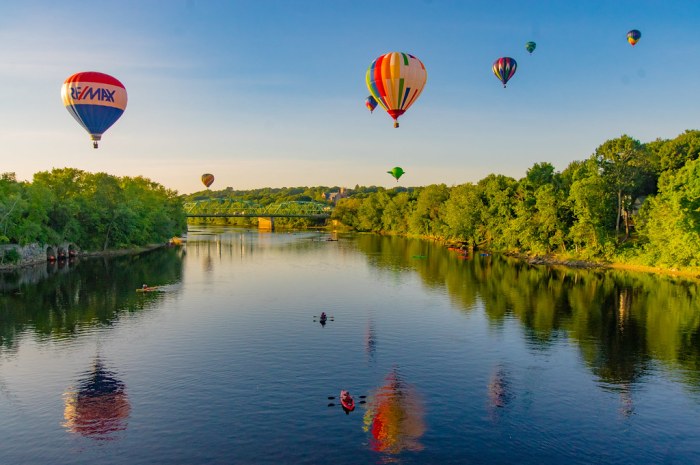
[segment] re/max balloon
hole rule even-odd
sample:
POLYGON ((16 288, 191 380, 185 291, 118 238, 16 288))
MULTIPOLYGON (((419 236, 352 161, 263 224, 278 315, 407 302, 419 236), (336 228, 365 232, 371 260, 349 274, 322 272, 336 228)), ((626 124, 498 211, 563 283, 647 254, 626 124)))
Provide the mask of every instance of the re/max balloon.
POLYGON ((368 96, 365 102, 366 107, 368 108, 371 114, 378 104, 376 99, 372 96, 370 96, 372 95, 368 96))
POLYGON ((204 185, 208 188, 211 186, 215 179, 214 175, 207 173, 206 173, 201 176, 201 180, 204 185))
POLYGON ((492 68, 493 72, 499 80, 503 83, 503 86, 505 89, 507 81, 512 78, 516 71, 517 67, 517 62, 513 58, 507 57, 501 57, 496 60, 493 64, 492 68))
POLYGON ((422 91, 427 79, 427 73, 424 65, 419 59, 412 55, 400 52, 390 52, 375 59, 368 68, 366 75, 366 83, 371 95, 387 112, 394 120, 394 128, 399 127, 398 119, 416 100, 422 91))
POLYGON ((532 41, 530 41, 526 43, 525 47, 527 51, 531 54, 535 49, 536 47, 536 43, 532 41))
POLYGON ((630 30, 627 34, 627 39, 629 43, 633 46, 638 42, 641 37, 641 33, 639 30, 633 29, 634 30, 630 30))
POLYGON ((390 170, 386 172, 390 174, 396 179, 397 183, 399 179, 405 173, 401 167, 395 167, 390 170))
POLYGON ((98 72, 81 72, 73 75, 65 80, 61 90, 62 100, 67 110, 90 135, 94 148, 98 148, 98 143, 101 139, 103 133, 121 117, 127 105, 127 93, 123 84, 115 78, 106 74, 98 72))

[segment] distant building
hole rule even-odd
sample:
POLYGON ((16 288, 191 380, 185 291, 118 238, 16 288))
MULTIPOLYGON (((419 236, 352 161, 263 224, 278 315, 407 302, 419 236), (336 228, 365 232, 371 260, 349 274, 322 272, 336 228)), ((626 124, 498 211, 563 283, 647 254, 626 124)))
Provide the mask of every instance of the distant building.
POLYGON ((345 188, 343 187, 342 186, 338 192, 328 192, 323 194, 324 199, 327 201, 335 203, 340 199, 348 197, 349 193, 349 191, 345 188))

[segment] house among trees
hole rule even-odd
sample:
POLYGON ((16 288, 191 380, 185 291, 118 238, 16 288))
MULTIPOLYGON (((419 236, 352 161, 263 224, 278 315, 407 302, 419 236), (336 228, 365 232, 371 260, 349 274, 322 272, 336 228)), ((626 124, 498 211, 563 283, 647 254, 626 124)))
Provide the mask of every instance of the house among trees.
POLYGON ((340 199, 348 197, 349 193, 349 192, 346 188, 342 187, 340 187, 338 192, 328 192, 323 194, 323 198, 327 201, 335 203, 340 199))

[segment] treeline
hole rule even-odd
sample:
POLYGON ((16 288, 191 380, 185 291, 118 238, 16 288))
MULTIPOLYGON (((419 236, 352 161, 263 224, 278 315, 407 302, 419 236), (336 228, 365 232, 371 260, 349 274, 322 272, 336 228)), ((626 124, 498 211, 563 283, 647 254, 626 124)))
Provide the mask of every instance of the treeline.
POLYGON ((339 187, 331 187, 319 186, 317 187, 294 187, 272 188, 264 188, 249 190, 236 190, 230 187, 220 190, 206 190, 182 196, 184 201, 191 201, 222 198, 233 198, 253 202, 264 206, 274 203, 289 201, 313 201, 324 202, 324 193, 334 191, 338 191, 339 187))
POLYGON ((0 244, 55 244, 66 242, 74 243, 83 250, 96 251, 165 242, 170 237, 183 233, 186 229, 186 219, 181 200, 176 193, 142 177, 117 177, 104 173, 88 173, 74 168, 64 168, 35 174, 32 182, 18 182, 13 172, 0 175, 0 244))
POLYGON ((534 164, 522 179, 492 174, 476 183, 467 183, 450 187, 440 184, 405 190, 377 188, 374 193, 353 194, 337 203, 332 217, 357 230, 419 236, 464 243, 468 247, 538 255, 557 254, 563 257, 612 261, 673 268, 692 268, 700 265, 700 131, 690 130, 671 140, 658 140, 644 144, 626 135, 605 142, 586 160, 573 162, 560 173, 548 162, 534 164))

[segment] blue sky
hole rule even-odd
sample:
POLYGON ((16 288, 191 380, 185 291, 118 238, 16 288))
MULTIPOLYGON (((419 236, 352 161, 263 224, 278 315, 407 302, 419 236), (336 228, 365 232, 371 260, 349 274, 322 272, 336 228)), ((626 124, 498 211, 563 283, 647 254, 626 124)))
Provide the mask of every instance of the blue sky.
POLYGON ((585 159, 605 140, 627 134, 644 142, 673 136, 700 127, 699 56, 700 1, 476 1, 416 0, 386 1, 206 1, 202 0, 30 1, 0 3, 0 172, 15 171, 19 179, 30 180, 33 173, 66 166, 124 176, 142 175, 184 194, 202 189, 199 176, 208 171, 217 177, 212 189, 305 186, 397 185, 385 171, 397 165, 407 171, 399 185, 458 184, 477 181, 492 172, 521 178, 534 163, 548 161, 561 171, 572 161, 585 159), (62 105, 59 91, 65 78, 79 71, 100 71, 116 77, 126 86, 130 100, 123 117, 105 133, 98 151, 62 105), (415 54, 425 64, 429 78, 421 96, 400 120, 401 128, 393 129, 391 118, 379 107, 371 116, 364 106, 366 69, 375 58, 392 50, 415 54), (501 55, 516 58, 519 68, 505 90, 493 75, 490 64, 501 55), (632 48, 624 36, 633 27, 643 32, 640 42, 632 48), (529 39, 538 43, 531 57, 523 47, 529 39))

